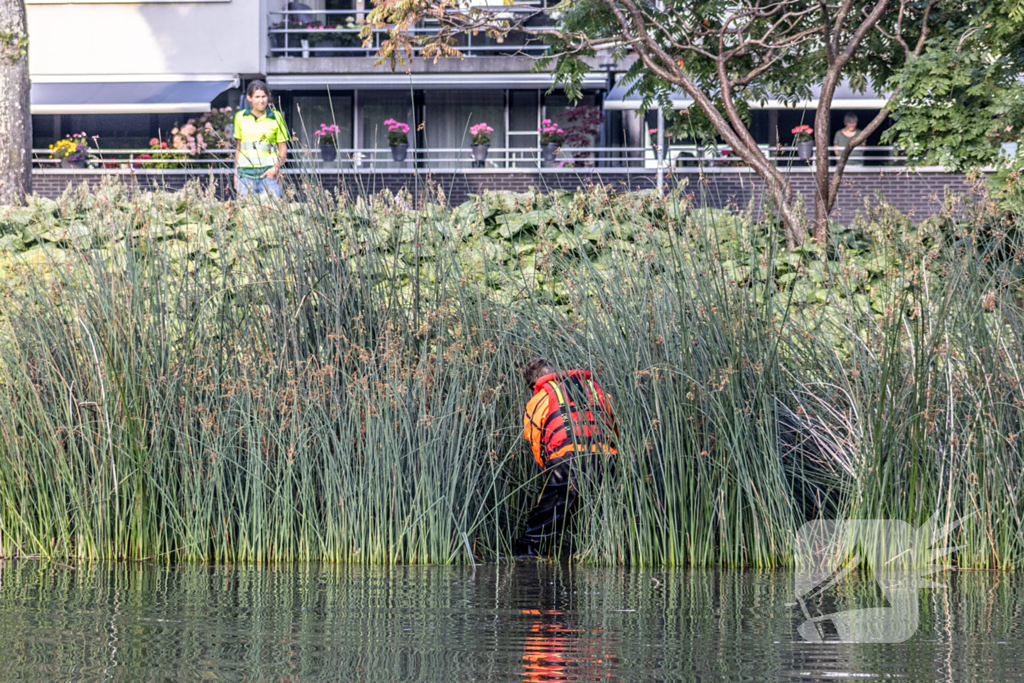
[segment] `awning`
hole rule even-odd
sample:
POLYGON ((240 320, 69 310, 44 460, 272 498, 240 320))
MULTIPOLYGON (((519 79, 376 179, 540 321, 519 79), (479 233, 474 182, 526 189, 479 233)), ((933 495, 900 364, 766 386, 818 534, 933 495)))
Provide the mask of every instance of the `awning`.
MULTIPOLYGON (((273 89, 319 89, 404 90, 407 94, 410 87, 418 89, 494 89, 517 88, 527 89, 538 88, 549 89, 554 81, 551 73, 471 73, 425 73, 403 74, 361 73, 337 74, 285 74, 268 76, 266 84, 273 89)), ((582 87, 589 89, 605 87, 606 74, 594 71, 583 78, 582 87)))
POLYGON ((210 110, 212 100, 233 85, 235 80, 152 81, 134 82, 33 82, 31 86, 31 114, 118 114, 141 113, 179 113, 206 112, 210 110))
MULTIPOLYGON (((869 88, 863 93, 856 93, 845 79, 837 88, 833 96, 832 105, 833 109, 882 109, 888 101, 869 88)), ((625 86, 621 82, 616 84, 604 98, 604 110, 635 110, 641 108, 643 99, 638 93, 627 94, 632 86, 625 86)), ((821 86, 812 86, 812 100, 786 101, 779 99, 770 99, 765 102, 750 102, 750 108, 763 110, 778 109, 815 109, 818 105, 821 86)), ((692 99, 682 90, 676 90, 671 93, 672 108, 678 110, 685 109, 693 105, 692 99)))

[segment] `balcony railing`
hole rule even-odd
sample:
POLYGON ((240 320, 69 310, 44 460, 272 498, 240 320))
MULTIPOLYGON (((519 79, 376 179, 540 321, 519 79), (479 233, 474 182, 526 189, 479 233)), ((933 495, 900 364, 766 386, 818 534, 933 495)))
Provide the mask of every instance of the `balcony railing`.
MULTIPOLYGON (((329 171, 419 170, 424 172, 469 169, 475 166, 470 148, 408 148, 406 161, 393 162, 390 148, 337 148, 335 161, 323 162, 321 148, 289 148, 288 169, 313 172, 329 171)), ((542 168, 591 168, 653 170, 658 169, 658 159, 654 147, 562 147, 553 162, 543 162, 539 147, 492 147, 482 168, 512 172, 542 168)), ((113 169, 158 170, 228 170, 233 168, 234 151, 230 149, 208 150, 201 155, 191 156, 177 150, 130 149, 90 150, 84 169, 92 170, 113 169)), ((745 166, 724 146, 711 150, 693 145, 670 145, 665 152, 664 168, 683 172, 745 166)), ((898 155, 891 146, 858 147, 848 164, 854 168, 904 167, 907 157, 898 155)), ((808 169, 810 162, 799 159, 795 147, 762 147, 762 151, 777 165, 796 169, 808 169)), ((34 149, 33 166, 42 169, 69 168, 59 160, 51 158, 49 149, 34 149)), ((830 147, 833 159, 842 148, 830 147)))
MULTIPOLYGON (((389 28, 373 28, 369 45, 365 47, 359 30, 369 10, 283 10, 270 12, 269 29, 270 46, 269 57, 365 57, 375 55, 388 34, 389 28)), ((513 33, 502 39, 497 39, 480 32, 475 35, 469 33, 459 34, 453 46, 467 56, 510 56, 518 54, 536 56, 544 52, 546 48, 542 41, 521 32, 513 33)), ((426 23, 410 29, 409 35, 419 37, 437 35, 439 26, 426 23)), ((506 14, 532 14, 545 5, 546 0, 533 7, 516 6, 501 9, 506 14)), ((529 22, 538 26, 553 24, 545 17, 537 17, 529 22)), ((419 55, 419 48, 415 47, 413 53, 419 55)))

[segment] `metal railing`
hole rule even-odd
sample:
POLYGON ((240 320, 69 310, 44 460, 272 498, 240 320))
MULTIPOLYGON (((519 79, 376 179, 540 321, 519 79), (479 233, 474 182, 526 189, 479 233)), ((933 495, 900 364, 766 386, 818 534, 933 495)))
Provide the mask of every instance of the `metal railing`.
MULTIPOLYGON (((475 164, 470 147, 446 148, 408 148, 405 161, 395 162, 390 148, 336 148, 336 159, 329 162, 324 161, 322 147, 296 147, 289 148, 288 170, 326 171, 339 170, 367 171, 396 169, 443 170, 467 169, 475 167, 511 171, 542 168, 617 168, 657 169, 659 162, 655 147, 561 147, 552 162, 543 161, 540 147, 491 147, 483 166, 475 164)), ((210 149, 196 156, 180 150, 140 149, 91 149, 84 163, 73 166, 51 157, 49 149, 34 149, 32 155, 35 168, 60 168, 169 170, 232 169, 234 164, 234 149, 210 149)), ((697 170, 746 166, 725 146, 708 148, 694 145, 669 145, 663 164, 665 169, 697 170)), ((858 147, 848 163, 850 167, 904 166, 907 158, 896 153, 892 146, 858 147)), ((800 159, 796 147, 761 145, 762 150, 776 165, 806 169, 813 162, 800 159)), ((829 147, 833 164, 841 148, 829 147)))
MULTIPOLYGON (((279 10, 269 12, 269 57, 365 57, 375 55, 390 29, 373 27, 368 46, 360 35, 361 27, 369 10, 279 10)), ((494 38, 483 32, 475 34, 465 32, 458 35, 453 46, 467 56, 508 56, 516 54, 537 55, 545 51, 547 46, 541 41, 521 32, 511 34, 505 38, 494 38)), ((439 28, 436 24, 425 23, 409 29, 409 35, 418 37, 437 35, 439 28)), ((522 6, 502 8, 502 12, 510 15, 535 12, 546 3, 537 3, 536 9, 522 6)), ((538 21, 538 26, 554 22, 538 21)), ((420 48, 414 46, 414 54, 419 54, 420 48)))
POLYGON ((53 158, 49 149, 32 149, 32 161, 34 167, 44 169, 55 169, 60 168, 73 170, 80 169, 98 170, 105 169, 184 169, 226 167, 232 166, 234 162, 234 149, 209 149, 198 155, 191 155, 184 151, 169 149, 90 149, 82 161, 69 163, 65 160, 53 158))

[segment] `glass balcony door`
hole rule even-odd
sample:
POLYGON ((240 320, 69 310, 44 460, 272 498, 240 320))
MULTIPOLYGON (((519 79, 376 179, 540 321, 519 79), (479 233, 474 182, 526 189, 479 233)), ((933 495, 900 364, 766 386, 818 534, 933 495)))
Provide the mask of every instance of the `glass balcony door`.
POLYGON ((520 168, 536 168, 538 163, 539 129, 541 119, 540 108, 541 92, 537 90, 509 90, 508 95, 508 145, 509 150, 508 166, 520 168))

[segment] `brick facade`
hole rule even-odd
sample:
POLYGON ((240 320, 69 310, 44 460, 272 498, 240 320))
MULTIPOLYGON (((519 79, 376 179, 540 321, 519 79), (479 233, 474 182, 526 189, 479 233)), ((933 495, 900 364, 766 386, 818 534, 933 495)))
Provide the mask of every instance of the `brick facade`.
MULTIPOLYGON (((525 192, 533 188, 543 191, 555 189, 573 190, 595 184, 609 186, 618 190, 649 190, 656 187, 656 173, 649 169, 551 169, 515 171, 484 169, 415 173, 403 170, 322 172, 317 174, 302 173, 302 178, 317 178, 328 191, 342 189, 353 196, 406 189, 416 198, 429 188, 442 189, 449 204, 456 205, 485 189, 525 192)), ((846 173, 833 215, 838 221, 847 222, 876 195, 884 196, 895 208, 919 220, 939 212, 947 195, 969 195, 972 189, 964 175, 931 170, 919 171, 882 167, 853 169, 846 173)), ((219 195, 226 196, 231 173, 224 169, 209 171, 130 171, 118 169, 106 171, 37 170, 33 178, 35 194, 52 198, 58 197, 69 187, 86 183, 95 189, 105 175, 117 177, 128 186, 130 192, 162 188, 173 192, 193 178, 204 184, 217 183, 219 195)), ((697 205, 745 210, 750 205, 758 216, 763 204, 763 184, 746 168, 711 169, 702 173, 679 169, 665 176, 668 187, 684 180, 697 205)), ((795 191, 803 195, 809 208, 813 203, 813 176, 805 169, 797 169, 789 175, 795 191)))

